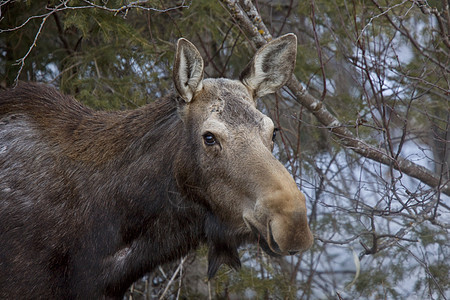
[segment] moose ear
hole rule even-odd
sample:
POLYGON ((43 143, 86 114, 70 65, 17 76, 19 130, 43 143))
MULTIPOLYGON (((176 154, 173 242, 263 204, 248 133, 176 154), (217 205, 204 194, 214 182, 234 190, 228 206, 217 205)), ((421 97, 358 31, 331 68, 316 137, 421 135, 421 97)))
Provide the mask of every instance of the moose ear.
POLYGON ((177 47, 173 71, 173 79, 176 89, 181 97, 187 102, 190 102, 193 98, 196 92, 202 89, 203 69, 204 64, 201 55, 195 46, 190 42, 184 38, 180 38, 177 43, 177 47))
POLYGON ((297 47, 297 39, 295 35, 290 33, 273 40, 259 49, 252 60, 240 75, 241 82, 253 91, 255 97, 257 98, 275 91, 280 88, 290 79, 295 66, 297 47))

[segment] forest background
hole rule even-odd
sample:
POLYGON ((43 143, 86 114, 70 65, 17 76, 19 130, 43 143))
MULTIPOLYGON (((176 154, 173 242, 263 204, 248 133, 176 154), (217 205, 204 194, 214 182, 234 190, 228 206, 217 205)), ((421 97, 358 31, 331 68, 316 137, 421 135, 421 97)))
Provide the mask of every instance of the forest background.
POLYGON ((240 252, 244 266, 237 272, 223 267, 213 281, 206 282, 206 249, 200 249, 179 261, 162 266, 133 285, 127 294, 130 299, 184 298, 251 299, 450 299, 449 77, 450 23, 448 0, 305 0, 220 0, 164 1, 76 0, 22 1, 0 0, 0 89, 13 87, 18 80, 46 82, 93 108, 113 110, 137 108, 169 93, 172 88, 171 72, 176 40, 181 37, 187 38, 197 46, 205 60, 205 77, 237 77, 257 49, 273 37, 292 32, 298 36, 298 52, 295 75, 279 93, 259 100, 259 108, 273 119, 280 131, 275 154, 287 167, 307 197, 310 224, 315 236, 315 245, 308 252, 287 258, 268 258, 256 245, 243 247, 240 252))

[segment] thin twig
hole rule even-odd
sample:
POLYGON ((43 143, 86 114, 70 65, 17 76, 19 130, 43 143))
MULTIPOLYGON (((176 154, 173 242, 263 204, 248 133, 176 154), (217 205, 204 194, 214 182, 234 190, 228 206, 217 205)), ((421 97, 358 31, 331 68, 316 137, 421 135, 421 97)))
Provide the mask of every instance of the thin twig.
POLYGON ((168 283, 162 294, 159 298, 160 300, 164 299, 165 296, 173 282, 180 271, 181 270, 182 270, 183 265, 187 257, 186 255, 185 257, 181 258, 180 262, 178 266, 168 283))

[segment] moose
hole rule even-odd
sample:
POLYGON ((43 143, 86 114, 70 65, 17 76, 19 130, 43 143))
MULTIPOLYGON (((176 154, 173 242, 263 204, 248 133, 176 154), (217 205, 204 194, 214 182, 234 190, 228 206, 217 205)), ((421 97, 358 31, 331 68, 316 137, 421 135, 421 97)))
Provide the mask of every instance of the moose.
POLYGON ((308 224, 305 197, 288 171, 273 155, 275 131, 273 121, 256 108, 256 100, 263 95, 276 92, 291 78, 296 59, 297 41, 295 34, 285 34, 260 48, 237 80, 222 78, 204 78, 204 62, 199 52, 191 42, 182 38, 178 40, 173 69, 174 92, 138 109, 117 111, 96 111, 44 84, 24 83, 0 93, 0 299, 40 298, 57 299, 92 299, 121 298, 132 283, 158 266, 182 257, 203 243, 208 249, 208 278, 213 277, 222 263, 236 269, 241 265, 237 248, 245 243, 258 243, 267 254, 274 256, 292 255, 311 246, 313 237, 308 224))

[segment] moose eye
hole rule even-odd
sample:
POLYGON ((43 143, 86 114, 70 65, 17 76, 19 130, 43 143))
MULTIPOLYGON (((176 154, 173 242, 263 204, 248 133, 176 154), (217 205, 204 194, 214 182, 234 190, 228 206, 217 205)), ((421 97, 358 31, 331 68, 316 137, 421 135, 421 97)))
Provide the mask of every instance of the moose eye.
POLYGON ((210 146, 212 146, 216 144, 216 139, 214 135, 212 133, 208 132, 204 134, 203 137, 205 145, 210 146))
POLYGON ((272 139, 272 142, 273 140, 274 142, 277 135, 278 130, 279 132, 279 128, 274 128, 272 139))

